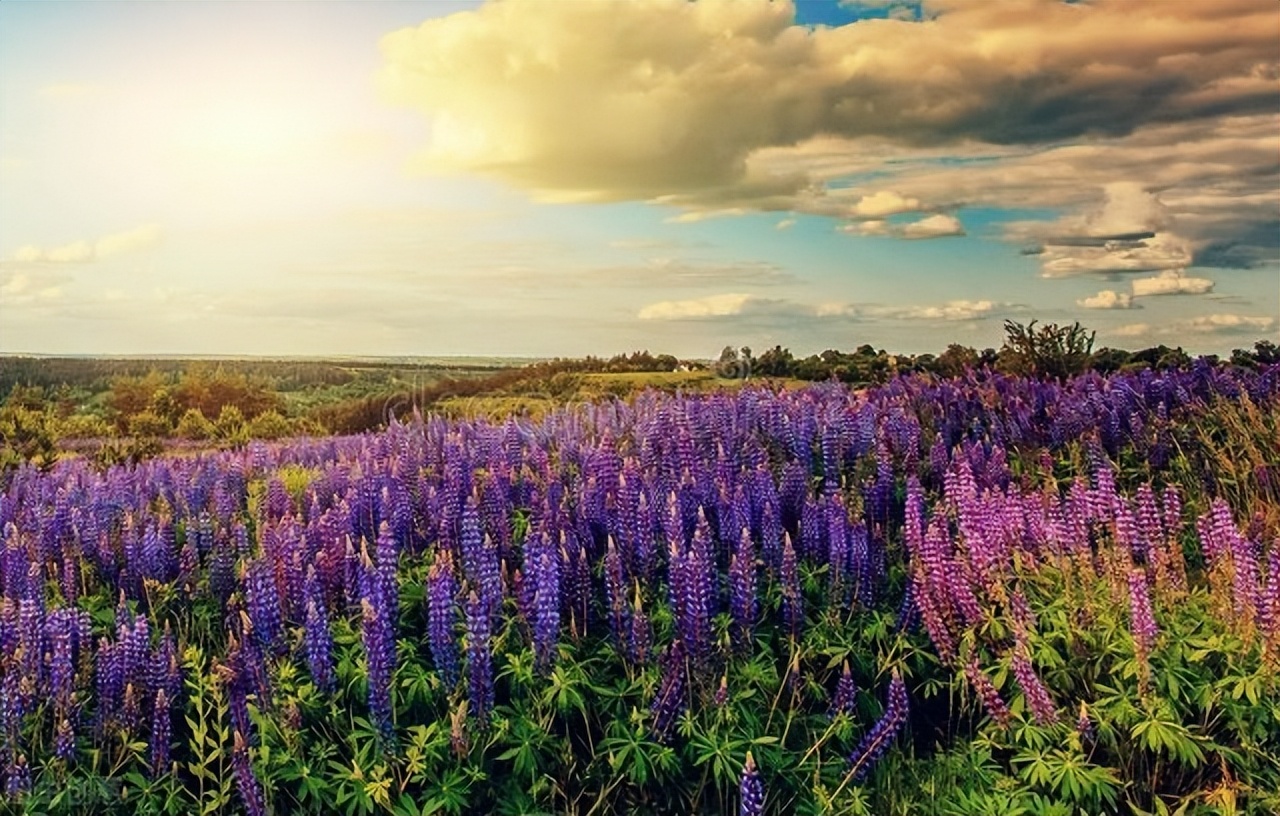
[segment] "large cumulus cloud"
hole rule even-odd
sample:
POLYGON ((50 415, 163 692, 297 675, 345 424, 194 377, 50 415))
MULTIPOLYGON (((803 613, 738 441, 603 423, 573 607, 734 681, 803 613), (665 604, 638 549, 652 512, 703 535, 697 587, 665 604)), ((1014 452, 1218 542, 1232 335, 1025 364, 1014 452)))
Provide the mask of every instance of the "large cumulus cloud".
POLYGON ((492 174, 553 196, 604 199, 643 197, 748 184, 758 194, 795 192, 806 184, 804 176, 753 176, 748 156, 763 148, 794 145, 818 136, 880 137, 911 147, 974 142, 1002 145, 1035 144, 1076 137, 1123 136, 1144 125, 1274 111, 1277 97, 1276 7, 1270 0, 1179 1, 1098 0, 1079 4, 1048 0, 934 0, 925 4, 925 20, 867 20, 835 28, 796 26, 791 3, 748 0, 634 0, 630 2, 548 2, 505 0, 390 34, 381 42, 387 64, 382 79, 389 97, 431 112, 434 131, 427 159, 431 165, 492 174))

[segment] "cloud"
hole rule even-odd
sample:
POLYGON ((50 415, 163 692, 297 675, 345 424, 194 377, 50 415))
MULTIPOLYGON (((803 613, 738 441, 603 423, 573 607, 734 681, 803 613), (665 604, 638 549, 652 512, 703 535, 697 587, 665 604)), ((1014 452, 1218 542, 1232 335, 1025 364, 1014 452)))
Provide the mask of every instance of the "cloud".
POLYGON ((689 210, 664 219, 664 223, 695 223, 715 218, 730 217, 745 215, 748 211, 743 208, 736 207, 714 210, 689 210))
POLYGON ((937 214, 903 225, 899 232, 900 236, 907 239, 927 239, 944 237, 965 236, 965 231, 960 221, 952 215, 937 214))
POLYGON ((99 239, 94 246, 94 255, 98 258, 104 258, 112 256, 146 249, 159 243, 162 236, 161 228, 156 224, 149 224, 127 231, 108 235, 99 239))
POLYGON ((83 240, 69 244, 45 249, 34 245, 24 245, 14 253, 13 260, 24 263, 77 264, 147 249, 159 243, 162 238, 161 228, 155 224, 148 224, 127 231, 105 235, 93 243, 83 240))
POLYGON ((848 234, 868 236, 888 236, 911 240, 964 236, 966 233, 960 221, 952 215, 936 214, 911 222, 900 224, 881 219, 877 219, 841 225, 837 230, 848 234))
POLYGON ((749 294, 734 293, 728 294, 713 295, 701 298, 675 301, 664 301, 648 305, 641 309, 638 315, 641 320, 674 320, 733 316, 742 314, 754 296, 749 294))
POLYGON ((1278 321, 1272 317, 1223 313, 1203 315, 1159 325, 1144 323, 1127 324, 1110 330, 1110 335, 1129 338, 1159 338, 1218 335, 1257 335, 1275 330, 1278 321))
POLYGON ((1275 4, 1267 0, 1221 3, 1027 0, 1015 3, 929 2, 925 21, 882 19, 814 29, 796 25, 790 2, 653 0, 633 3, 552 3, 512 0, 438 18, 384 37, 381 85, 388 98, 431 114, 433 134, 423 162, 439 169, 487 174, 548 195, 613 200, 733 187, 751 180, 749 157, 761 149, 792 146, 816 137, 877 138, 920 148, 945 144, 1037 145, 1073 139, 1122 137, 1148 125, 1275 112, 1275 4), (581 117, 583 100, 591 100, 593 116, 581 117))
POLYGON ((1087 309, 1128 309, 1139 308, 1133 301, 1133 296, 1125 293, 1118 293, 1112 290, 1103 290, 1094 295, 1076 301, 1077 305, 1087 309))
POLYGON ((881 218, 891 215, 920 210, 920 202, 914 198, 905 198, 891 191, 880 191, 870 195, 864 196, 853 206, 851 211, 853 215, 871 218, 881 218))
POLYGON ((1089 274, 1107 274, 1182 269, 1192 264, 1192 249, 1189 241, 1169 230, 1171 223, 1169 212, 1156 196, 1132 182, 1113 182, 1104 187, 1104 199, 1101 206, 1082 216, 1032 227, 1032 232, 1053 233, 1044 235, 1040 249, 1042 276, 1052 278, 1089 274))
POLYGON ((7 275, 0 284, 0 300, 9 306, 33 304, 44 304, 61 299, 63 295, 62 284, 70 280, 64 276, 52 276, 40 275, 35 277, 24 271, 17 271, 7 275))
POLYGON ((781 231, 787 230, 794 226, 797 222, 795 218, 786 218, 781 220, 775 225, 775 229, 781 231))
POLYGON ((1019 311, 1021 307, 1010 303, 999 303, 988 300, 953 300, 940 305, 912 305, 898 306, 839 303, 806 304, 779 298, 766 298, 743 293, 713 295, 695 299, 657 302, 644 307, 638 315, 641 320, 664 320, 668 321, 705 319, 754 318, 786 319, 801 323, 817 320, 826 320, 956 322, 979 320, 1005 312, 1019 311))
POLYGON ((1132 281, 1133 296, 1138 297, 1185 294, 1190 295, 1200 295, 1212 292, 1214 285, 1213 281, 1205 278, 1187 277, 1177 272, 1166 272, 1154 277, 1136 279, 1132 281))
POLYGON ((1230 334, 1263 332, 1275 328, 1276 318, 1233 314, 1210 314, 1195 317, 1177 324, 1175 331, 1188 331, 1201 334, 1214 333, 1226 333, 1230 334))
POLYGON ((918 209, 934 213, 974 208, 1055 210, 1063 219, 1010 225, 1008 241, 1035 246, 1045 276, 1140 274, 1200 266, 1249 268, 1280 262, 1280 82, 1274 0, 1178 2, 1128 0, 979 2, 929 0, 916 4, 877 0, 854 5, 912 12, 838 26, 796 26, 790 2, 648 0, 630 3, 544 3, 510 0, 432 20, 383 38, 385 97, 428 114, 433 134, 417 166, 434 171, 473 173, 505 180, 547 200, 649 200, 681 208, 678 223, 760 210, 866 220, 846 233, 908 236, 884 218, 918 209), (594 116, 579 115, 587 99, 594 116))
POLYGON ((972 301, 966 300, 954 300, 938 306, 872 307, 863 311, 870 316, 902 320, 941 321, 968 321, 990 316, 998 309, 1007 309, 1014 304, 999 304, 989 300, 972 301))

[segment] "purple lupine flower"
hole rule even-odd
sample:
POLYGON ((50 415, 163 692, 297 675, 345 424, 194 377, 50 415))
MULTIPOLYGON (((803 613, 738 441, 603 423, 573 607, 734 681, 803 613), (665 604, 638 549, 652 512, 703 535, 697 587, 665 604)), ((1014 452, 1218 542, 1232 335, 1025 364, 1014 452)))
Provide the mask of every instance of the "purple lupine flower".
POLYGON ((828 713, 829 717, 834 718, 842 714, 847 715, 853 715, 856 704, 857 686, 852 675, 849 663, 846 659, 843 664, 843 668, 834 693, 832 697, 828 713))
POLYGON ((164 632, 150 659, 149 672, 149 688, 154 691, 165 690, 171 703, 176 700, 182 689, 182 676, 179 664, 175 640, 168 622, 166 622, 164 632))
MULTIPOLYGON (((45 635, 44 612, 42 600, 23 598, 18 603, 18 617, 19 639, 22 668, 24 676, 30 677, 34 683, 41 686, 44 673, 44 664, 43 660, 45 635)), ((38 580, 31 582, 38 586, 38 580)))
POLYGON ((881 718, 864 737, 850 757, 852 780, 856 783, 865 779, 874 765, 886 752, 907 721, 909 712, 907 691, 899 673, 895 669, 890 683, 886 708, 881 718))
POLYGON ((69 716, 65 716, 60 719, 55 732, 54 745, 54 754, 56 758, 68 764, 72 762, 75 756, 76 747, 75 732, 69 716))
POLYGON ((606 601, 609 612, 611 631, 618 651, 624 651, 627 638, 627 610, 626 586, 622 559, 611 537, 607 541, 603 566, 606 601))
POLYGON ((378 607, 382 600, 365 597, 362 601, 362 624, 361 631, 367 662, 368 702, 371 720, 385 745, 393 744, 395 738, 391 689, 395 663, 395 644, 394 625, 386 609, 378 607))
POLYGON ((154 702, 153 717, 151 735, 151 770, 154 777, 158 777, 168 772, 169 768, 171 729, 171 720, 170 701, 165 691, 162 687, 157 693, 154 702))
POLYGON ((533 612, 533 636, 536 663, 545 670, 555 660, 560 624, 560 561, 549 542, 544 540, 544 546, 537 551, 536 569, 534 573, 533 612))
POLYGON ((1089 714, 1088 709, 1085 703, 1081 701, 1078 714, 1076 726, 1076 731, 1084 745, 1091 745, 1096 739, 1096 730, 1089 714))
POLYGON ((1037 723, 1043 727, 1056 723, 1058 719, 1056 707, 1049 693, 1022 649, 1015 649, 1011 662, 1012 669, 1027 702, 1028 707, 1037 723))
POLYGON ((459 654, 454 632, 458 619, 458 596, 459 590, 451 552, 445 548, 439 548, 428 576, 427 598, 428 606, 428 640, 433 661, 446 687, 453 688, 459 680, 459 654))
POLYGON ((469 584, 477 589, 478 597, 486 604, 486 613, 492 618, 496 616, 500 608, 502 599, 500 569, 496 548, 490 538, 484 534, 474 495, 467 500, 461 515, 459 546, 464 574, 469 584))
POLYGON ((671 727, 685 706, 685 651, 681 642, 677 638, 669 647, 661 661, 662 671, 658 692, 650 707, 654 732, 659 741, 665 741, 671 727))
POLYGON ((782 591, 782 613, 788 629, 793 638, 799 637, 804 624, 804 609, 798 573, 797 557, 789 533, 784 535, 783 548, 779 575, 782 591))
POLYGON ((389 524, 384 522, 380 526, 373 554, 373 568, 376 575, 378 588, 383 595, 382 604, 394 622, 398 616, 398 606, 399 600, 397 578, 399 551, 398 541, 389 524))
POLYGON ((639 666, 647 661, 652 645, 652 631, 647 614, 644 610, 639 579, 635 584, 634 600, 631 616, 631 624, 629 636, 629 656, 632 662, 639 666))
POLYGON ((1260 600, 1259 629, 1265 642, 1271 643, 1273 649, 1280 648, 1280 544, 1274 545, 1269 553, 1266 584, 1260 600))
POLYGON ((1136 568, 1129 572, 1128 579, 1130 606, 1131 629, 1135 644, 1135 651, 1140 662, 1145 664, 1156 642, 1158 633, 1148 589, 1147 578, 1144 570, 1136 568))
POLYGON ((494 703, 494 681, 490 640, 491 634, 489 613, 484 602, 472 590, 466 603, 467 649, 470 708, 482 726, 486 726, 494 703))
POLYGON ((59 710, 65 712, 70 704, 74 685, 75 664, 74 643, 77 634, 78 614, 72 609, 58 609, 52 611, 46 618, 46 637, 50 645, 49 674, 49 684, 50 694, 59 710))
POLYGON ((727 702, 728 698, 727 674, 722 674, 719 685, 713 697, 714 705, 719 708, 723 708, 727 702))
POLYGON ((894 630, 896 632, 909 632, 914 630, 918 627, 920 620, 920 612, 916 602, 916 583, 914 579, 908 578, 905 585, 901 602, 896 616, 894 630))
POLYGON ((306 655, 309 670, 318 689, 325 693, 332 693, 335 688, 335 676, 332 658, 332 639, 327 615, 324 607, 322 594, 318 591, 311 591, 307 600, 304 636, 306 655))
POLYGON ((282 612, 272 567, 264 557, 251 562, 244 568, 245 603, 251 626, 253 636, 263 648, 276 652, 284 646, 282 612))
POLYGON ((971 655, 964 667, 965 676, 976 693, 988 715, 1002 727, 1007 727, 1013 715, 992 681, 982 670, 976 655, 971 655))
POLYGON ((247 816, 267 816, 262 787, 252 767, 249 754, 249 744, 238 729, 235 733, 231 760, 232 770, 247 816))
POLYGON ((22 798, 30 791, 32 783, 30 769, 25 755, 19 753, 6 770, 6 778, 5 791, 8 798, 16 800, 22 798))
POLYGON ((748 750, 740 783, 740 801, 739 816, 762 816, 764 808, 765 791, 756 766, 752 753, 748 750))
POLYGON ((752 633, 757 613, 756 580, 756 562, 754 545, 749 530, 744 528, 730 560, 729 573, 730 599, 730 612, 734 625, 735 646, 741 650, 749 650, 752 633))

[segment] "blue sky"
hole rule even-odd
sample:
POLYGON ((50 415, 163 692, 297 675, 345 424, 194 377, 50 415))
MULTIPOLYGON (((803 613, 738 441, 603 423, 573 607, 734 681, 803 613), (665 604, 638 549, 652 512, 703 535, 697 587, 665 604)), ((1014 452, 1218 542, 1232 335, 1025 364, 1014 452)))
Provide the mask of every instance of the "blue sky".
POLYGON ((388 354, 576 355, 641 349, 707 357, 730 345, 787 346, 800 354, 867 343, 897 351, 939 351, 951 342, 998 346, 1004 319, 1079 322, 1099 330, 1099 343, 1136 348, 1161 342, 1214 353, 1276 336, 1280 309, 1280 95, 1275 3, 1151 2, 835 2, 508 1, 500 3, 2 3, 0 14, 0 351, 55 353, 388 354))

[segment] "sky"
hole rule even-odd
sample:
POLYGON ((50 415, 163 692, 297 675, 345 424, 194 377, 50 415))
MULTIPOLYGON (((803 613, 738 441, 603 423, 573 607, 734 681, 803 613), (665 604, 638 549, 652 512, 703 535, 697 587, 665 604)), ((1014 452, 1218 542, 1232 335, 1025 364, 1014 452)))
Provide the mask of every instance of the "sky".
POLYGON ((1005 321, 1081 324, 1097 331, 1097 345, 1137 349, 1161 343, 1212 354, 1280 338, 1280 4, 1272 0, 798 0, 504 0, 485 2, 0 2, 0 352, 62 354, 603 356, 640 349, 706 359, 726 346, 789 347, 796 355, 869 344, 897 352, 939 352, 950 343, 999 347, 1005 321))

